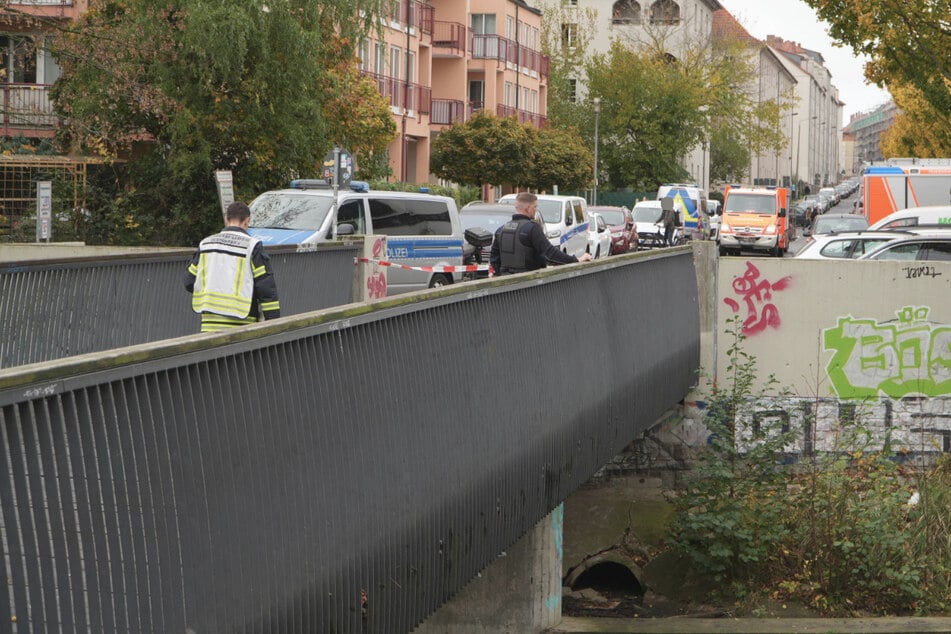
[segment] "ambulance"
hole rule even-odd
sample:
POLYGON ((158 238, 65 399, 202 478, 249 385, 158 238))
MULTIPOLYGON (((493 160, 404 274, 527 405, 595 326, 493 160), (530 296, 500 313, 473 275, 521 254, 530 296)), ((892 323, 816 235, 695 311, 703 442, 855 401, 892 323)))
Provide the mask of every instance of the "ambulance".
POLYGON ((874 164, 866 168, 863 174, 863 209, 870 225, 874 225, 882 219, 899 210, 918 207, 951 204, 951 159, 890 159, 881 163, 874 164))
POLYGON ((723 207, 720 219, 719 236, 719 255, 734 253, 738 255, 744 250, 763 251, 775 257, 782 257, 789 246, 791 239, 791 228, 788 221, 788 213, 789 189, 779 187, 748 187, 734 185, 726 187, 723 207))

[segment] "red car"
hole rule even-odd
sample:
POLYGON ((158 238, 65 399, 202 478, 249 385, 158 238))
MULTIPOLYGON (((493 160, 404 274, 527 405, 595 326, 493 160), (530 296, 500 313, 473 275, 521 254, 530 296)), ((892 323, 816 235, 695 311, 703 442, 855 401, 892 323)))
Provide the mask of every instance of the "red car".
POLYGON ((630 250, 637 250, 638 240, 636 228, 631 213, 625 206, 590 206, 589 211, 601 214, 606 222, 611 233, 611 255, 626 253, 630 250))

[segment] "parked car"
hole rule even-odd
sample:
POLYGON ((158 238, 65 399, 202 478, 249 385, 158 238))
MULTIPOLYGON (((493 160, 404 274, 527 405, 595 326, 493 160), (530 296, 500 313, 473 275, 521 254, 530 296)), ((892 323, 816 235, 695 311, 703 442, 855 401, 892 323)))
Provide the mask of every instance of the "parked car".
MULTIPOLYGON (((490 232, 493 237, 498 229, 512 218, 514 207, 509 205, 476 202, 467 205, 458 211, 463 231, 480 228, 490 232)), ((488 245, 480 248, 479 261, 483 264, 488 264, 491 248, 491 241, 488 245)), ((484 277, 482 274, 474 277, 484 277)))
POLYGON ((871 225, 871 229, 875 230, 884 229, 901 229, 914 227, 946 228, 951 229, 951 205, 935 205, 910 208, 894 212, 871 225))
POLYGON ((859 259, 864 260, 932 261, 951 261, 951 232, 939 230, 935 232, 917 234, 892 240, 867 253, 859 259))
POLYGON ((804 259, 856 259, 882 245, 895 239, 908 236, 910 232, 892 231, 860 231, 856 232, 833 233, 821 234, 807 238, 804 245, 797 252, 794 257, 804 259))
POLYGON ((588 251, 594 259, 606 258, 611 254, 612 244, 612 236, 604 217, 599 213, 589 213, 589 228, 588 251))
MULTIPOLYGON (((578 257, 586 252, 588 245, 589 221, 587 211, 587 204, 584 198, 576 196, 546 195, 538 195, 538 208, 537 215, 541 216, 545 226, 547 236, 552 244, 560 247, 564 252, 578 257)), ((515 204, 517 194, 507 194, 499 199, 499 203, 515 204)))
MULTIPOLYGON (((638 239, 638 248, 649 248, 666 246, 664 239, 664 227, 658 224, 662 213, 661 202, 657 200, 644 200, 636 203, 632 212, 638 239)), ((683 228, 679 227, 675 229, 675 235, 683 233, 683 228)))
POLYGON ((591 206, 588 211, 599 213, 605 219, 612 237, 611 248, 611 254, 623 254, 632 249, 637 250, 637 233, 631 213, 625 206, 591 206))
POLYGON ((867 220, 864 216, 853 214, 834 213, 832 214, 826 213, 816 217, 809 230, 809 235, 813 236, 820 234, 860 231, 867 229, 869 225, 867 220))

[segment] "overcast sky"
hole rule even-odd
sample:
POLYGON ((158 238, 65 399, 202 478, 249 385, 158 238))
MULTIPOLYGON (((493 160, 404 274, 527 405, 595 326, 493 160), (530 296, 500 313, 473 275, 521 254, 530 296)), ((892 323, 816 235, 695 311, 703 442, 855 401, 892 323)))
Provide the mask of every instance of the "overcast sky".
POLYGON ((819 21, 813 9, 800 0, 719 0, 720 4, 734 16, 753 37, 765 41, 767 35, 776 35, 790 41, 797 42, 805 48, 821 53, 832 76, 832 83, 839 91, 839 99, 845 103, 843 124, 847 124, 852 113, 869 111, 891 99, 886 91, 865 83, 863 71, 864 59, 855 57, 850 47, 834 47, 828 34, 826 23, 819 21))

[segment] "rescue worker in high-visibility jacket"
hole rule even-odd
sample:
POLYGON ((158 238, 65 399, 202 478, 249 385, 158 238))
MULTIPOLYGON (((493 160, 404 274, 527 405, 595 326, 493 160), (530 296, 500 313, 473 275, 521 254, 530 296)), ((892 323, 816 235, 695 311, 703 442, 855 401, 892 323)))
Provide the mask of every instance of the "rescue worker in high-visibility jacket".
POLYGON ((186 290, 192 294, 192 309, 201 315, 201 332, 212 332, 257 322, 262 315, 265 320, 281 317, 277 286, 271 267, 269 256, 265 252, 260 240, 246 233, 250 222, 250 211, 246 203, 235 201, 228 206, 225 216, 226 225, 222 232, 203 239, 191 260, 184 281, 186 290))

